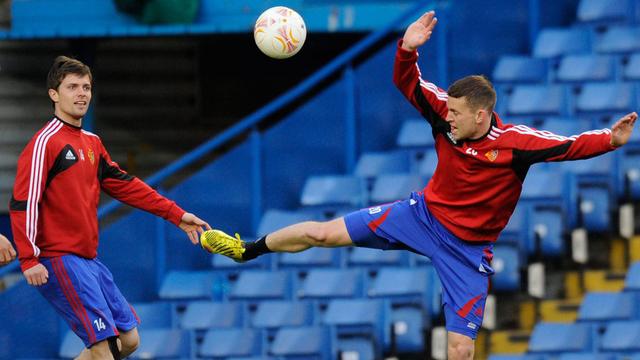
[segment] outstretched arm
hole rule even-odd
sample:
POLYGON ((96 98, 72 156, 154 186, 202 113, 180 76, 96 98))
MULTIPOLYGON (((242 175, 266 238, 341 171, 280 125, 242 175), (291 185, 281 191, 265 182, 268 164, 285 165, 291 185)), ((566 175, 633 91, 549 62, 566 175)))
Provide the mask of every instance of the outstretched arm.
POLYGON ((416 49, 428 41, 437 22, 434 10, 424 14, 406 29, 403 39, 399 41, 394 64, 393 82, 401 92, 432 126, 434 134, 448 131, 449 127, 445 120, 448 112, 447 101, 447 92, 436 85, 422 78, 417 62, 418 56, 416 49))
POLYGON ((637 112, 633 112, 624 116, 620 119, 612 126, 611 133, 611 145, 617 147, 621 146, 627 143, 631 135, 636 121, 638 117, 637 112))
POLYGON ((403 37, 402 48, 408 51, 414 51, 419 47, 426 43, 430 38, 434 28, 438 21, 435 15, 435 11, 432 10, 424 14, 417 20, 408 26, 403 37))

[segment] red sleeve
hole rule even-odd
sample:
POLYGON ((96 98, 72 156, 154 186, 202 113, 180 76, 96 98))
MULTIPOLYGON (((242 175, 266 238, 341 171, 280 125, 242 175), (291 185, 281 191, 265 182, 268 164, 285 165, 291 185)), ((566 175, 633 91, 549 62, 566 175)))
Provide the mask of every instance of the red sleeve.
POLYGON ((394 83, 403 94, 420 112, 429 122, 432 126, 436 125, 438 121, 443 122, 447 115, 448 111, 447 102, 448 96, 446 91, 438 87, 433 83, 423 80, 417 63, 418 55, 417 51, 410 52, 401 47, 402 39, 398 43, 394 66, 394 70, 393 79, 394 83))
POLYGON ((49 170, 52 166, 53 160, 52 153, 47 145, 50 138, 61 125, 51 124, 31 139, 19 157, 17 167, 17 171, 10 206, 10 216, 13 235, 22 271, 29 269, 39 263, 40 250, 36 244, 38 232, 38 220, 41 202, 46 183, 49 170))
POLYGON ((506 134, 514 149, 514 161, 523 161, 529 163, 557 161, 584 159, 593 157, 613 150, 617 148, 610 144, 611 138, 611 131, 607 129, 589 131, 568 137, 551 133, 552 132, 533 129, 523 125, 518 125, 498 130, 504 132, 503 136, 506 134))
POLYGON ((110 156, 102 145, 102 150, 100 155, 99 174, 102 189, 111 196, 129 205, 146 211, 163 218, 171 222, 176 225, 180 225, 181 219, 185 212, 175 202, 168 199, 161 195, 145 183, 139 179, 130 175, 120 168, 117 163, 111 160, 110 156))

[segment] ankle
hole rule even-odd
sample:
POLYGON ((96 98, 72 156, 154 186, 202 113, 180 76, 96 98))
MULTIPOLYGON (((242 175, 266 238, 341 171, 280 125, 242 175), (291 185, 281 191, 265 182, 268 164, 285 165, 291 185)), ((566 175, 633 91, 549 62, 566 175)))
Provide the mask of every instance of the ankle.
POLYGON ((267 247, 266 240, 266 235, 259 239, 254 242, 250 242, 245 244, 245 251, 242 256, 243 260, 247 261, 255 258, 261 255, 273 252, 267 247))

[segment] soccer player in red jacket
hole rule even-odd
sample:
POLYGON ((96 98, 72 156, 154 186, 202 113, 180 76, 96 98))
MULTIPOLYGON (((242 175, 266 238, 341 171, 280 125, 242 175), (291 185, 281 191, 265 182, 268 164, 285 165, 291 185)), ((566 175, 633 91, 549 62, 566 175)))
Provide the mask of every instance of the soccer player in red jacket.
POLYGON ((21 268, 28 283, 35 286, 83 341, 86 347, 78 359, 119 359, 134 352, 139 342, 137 328, 139 321, 134 311, 114 283, 111 273, 97 258, 98 236, 97 208, 101 189, 118 200, 166 219, 186 232, 192 243, 197 244, 199 235, 211 226, 193 214, 185 211, 140 180, 126 173, 110 157, 98 136, 82 129, 82 120, 88 109, 92 95, 92 76, 89 67, 77 60, 60 55, 55 60, 49 72, 47 82, 49 96, 54 105, 54 116, 29 142, 19 158, 16 178, 10 205, 11 223, 21 268))
POLYGON ((360 210, 329 222, 305 222, 289 226, 269 234, 253 243, 246 243, 219 230, 206 231, 201 237, 203 247, 213 253, 220 253, 240 262, 271 252, 298 252, 313 247, 361 246, 386 250, 407 249, 429 257, 442 283, 444 312, 448 337, 448 359, 473 359, 474 341, 481 326, 490 277, 495 271, 491 268, 492 246, 512 214, 520 195, 524 179, 530 166, 537 162, 585 159, 611 151, 627 143, 637 117, 636 112, 624 116, 609 129, 590 131, 569 138, 521 125, 503 124, 495 111, 496 94, 491 83, 482 76, 468 76, 457 81, 445 91, 422 79, 417 64, 417 48, 428 41, 437 22, 434 12, 427 12, 408 27, 398 46, 394 68, 394 83, 430 124, 435 141, 438 163, 435 173, 422 192, 413 194, 406 200, 360 210))

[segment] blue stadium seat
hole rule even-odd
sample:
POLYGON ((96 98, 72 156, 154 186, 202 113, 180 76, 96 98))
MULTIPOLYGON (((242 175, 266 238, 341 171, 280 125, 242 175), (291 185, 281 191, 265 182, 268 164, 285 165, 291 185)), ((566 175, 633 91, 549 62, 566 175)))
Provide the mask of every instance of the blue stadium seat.
POLYGON ((343 249, 339 248, 329 248, 313 247, 302 252, 296 253, 281 253, 277 255, 277 259, 278 267, 282 269, 287 268, 308 269, 316 267, 333 267, 340 266, 343 249))
POLYGON ((347 298, 362 297, 364 294, 364 273, 359 269, 312 269, 308 274, 297 291, 296 296, 301 299, 318 299, 327 301, 334 298, 347 298))
POLYGON ((566 113, 566 108, 565 91, 560 85, 519 85, 514 88, 513 93, 508 97, 507 113, 511 115, 554 115, 558 116, 566 113))
POLYGON ((578 161, 564 162, 558 164, 562 172, 573 178, 572 182, 578 186, 577 191, 578 201, 576 209, 580 216, 576 225, 586 228, 588 231, 599 232, 608 231, 612 225, 610 216, 612 207, 615 206, 617 190, 616 189, 617 184, 615 176, 617 170, 616 153, 608 153, 592 159, 578 161))
MULTIPOLYGON (((542 165, 535 165, 530 168, 524 183, 521 198, 522 206, 527 207, 526 215, 527 217, 527 235, 530 236, 534 230, 537 223, 533 223, 534 213, 541 210, 557 212, 563 219, 567 218, 562 223, 564 228, 565 221, 569 227, 574 227, 577 222, 577 215, 575 211, 568 211, 568 209, 577 209, 578 197, 576 178, 571 176, 558 176, 563 172, 557 167, 562 166, 562 163, 551 163, 542 165)), ((531 239, 527 239, 526 243, 531 250, 531 239)))
POLYGON ((410 259, 409 252, 405 251, 385 251, 378 249, 359 247, 352 247, 347 249, 348 253, 347 265, 351 267, 356 266, 371 267, 376 268, 382 266, 408 266, 410 259))
POLYGON ((74 359, 84 350, 85 346, 83 342, 76 334, 71 331, 67 331, 60 346, 58 353, 58 357, 65 359, 74 359))
POLYGON ((291 298, 292 284, 291 274, 284 271, 274 271, 250 270, 239 273, 239 277, 236 282, 232 285, 228 298, 236 300, 246 300, 250 302, 257 302, 267 300, 285 300, 291 298))
POLYGON ((578 323, 569 324, 557 323, 539 322, 535 327, 531 336, 529 344, 529 352, 536 353, 549 353, 572 352, 578 352, 590 350, 592 346, 591 329, 588 324, 578 323))
POLYGON ((339 355, 338 358, 341 359, 375 360, 376 358, 375 349, 373 344, 369 340, 362 338, 342 338, 338 339, 336 347, 339 355))
POLYGON ((637 81, 640 80, 640 53, 634 53, 629 57, 628 61, 624 67, 623 74, 623 78, 627 80, 637 81))
POLYGON ((268 209, 263 215, 257 230, 257 238, 268 234, 287 226, 306 221, 314 221, 321 220, 317 213, 306 211, 293 211, 273 209, 268 209))
POLYGON ((334 335, 328 327, 310 326, 312 327, 289 327, 281 328, 276 334, 275 338, 270 347, 269 354, 277 357, 282 360, 293 359, 330 360, 335 352, 335 346, 334 335))
POLYGON ((572 82, 601 81, 610 81, 614 79, 614 75, 615 63, 612 57, 604 55, 586 54, 580 55, 567 55, 561 59, 559 68, 556 74, 557 81, 572 82))
MULTIPOLYGON (((397 173, 407 173, 410 169, 409 157, 407 153, 403 151, 393 151, 391 152, 368 152, 361 155, 356 166, 354 173, 356 175, 365 178, 372 178, 382 174, 397 173)), ((423 126, 428 125, 423 120, 423 126)))
POLYGON ((492 288, 496 291, 516 291, 520 290, 520 256, 518 248, 512 244, 502 244, 500 242, 493 247, 493 258, 491 264, 495 271, 495 273, 491 280, 492 288))
POLYGON ((240 357, 260 356, 262 353, 262 347, 264 341, 262 331, 246 328, 226 328, 224 329, 211 329, 206 332, 203 341, 198 350, 199 357, 212 357, 217 358, 240 357))
POLYGON ((404 121, 398 134, 396 142, 399 147, 404 148, 410 148, 414 147, 423 148, 432 147, 434 144, 434 140, 431 126, 429 124, 425 119, 419 118, 421 119, 413 119, 404 121))
POLYGON ((597 23, 604 23, 606 26, 613 22, 627 22, 633 20, 633 13, 630 12, 630 2, 627 0, 580 0, 577 12, 577 19, 582 22, 597 23))
POLYGON ((528 219, 527 215, 528 207, 523 203, 518 203, 505 228, 500 234, 498 242, 500 244, 515 244, 521 253, 521 258, 524 262, 528 250, 526 241, 528 228, 528 219))
POLYGON ((424 315, 426 310, 419 307, 406 306, 400 307, 392 307, 390 316, 391 318, 391 331, 390 338, 385 341, 385 350, 394 349, 400 353, 419 353, 425 348, 424 337, 424 332, 429 330, 430 326, 430 319, 424 315))
POLYGON ((238 302, 221 302, 199 301, 195 301, 187 304, 186 309, 180 320, 180 327, 189 330, 204 330, 212 328, 225 328, 238 327, 243 325, 241 304, 238 302))
POLYGON ((312 303, 307 301, 264 301, 257 304, 256 308, 251 317, 250 324, 254 328, 266 329, 271 332, 275 332, 278 328, 285 327, 295 327, 312 325, 313 321, 313 310, 312 303))
POLYGON ((343 175, 326 175, 324 176, 312 176, 307 179, 303 188, 301 198, 301 204, 304 206, 343 206, 347 205, 356 206, 360 206, 363 202, 364 184, 359 177, 343 175))
POLYGON ((500 57, 493 71, 493 79, 494 83, 544 83, 547 79, 547 62, 543 59, 517 55, 507 55, 500 57))
POLYGON ((145 303, 137 303, 131 304, 140 321, 140 329, 163 328, 171 328, 175 322, 174 319, 174 310, 173 305, 167 302, 155 301, 157 302, 145 303))
POLYGON ((635 105, 636 100, 634 98, 635 94, 633 86, 630 84, 611 82, 609 83, 588 83, 583 86, 581 92, 577 96, 575 110, 580 113, 624 112, 632 110, 635 105))
POLYGON ((137 350, 129 357, 133 359, 180 358, 186 358, 190 357, 191 344, 191 340, 189 332, 175 329, 151 329, 140 332, 140 344, 137 350))
POLYGON ((430 315, 429 311, 433 302, 434 286, 434 271, 432 267, 418 268, 382 267, 371 281, 371 284, 368 290, 368 296, 372 298, 380 298, 389 299, 395 306, 400 305, 409 305, 413 304, 420 305, 430 315))
POLYGON ((584 226, 588 231, 597 232, 604 232, 610 230, 612 225, 610 220, 611 208, 611 196, 609 191, 607 188, 599 187, 587 187, 579 190, 580 196, 579 210, 582 217, 582 222, 584 226))
MULTIPOLYGON (((388 326, 389 320, 390 305, 386 302, 378 300, 362 299, 336 299, 329 302, 325 311, 318 315, 322 324, 329 325, 335 328, 338 338, 351 337, 357 337, 367 339, 374 345, 380 345, 387 336, 389 330, 388 326)), ((382 346, 376 346, 375 350, 379 357, 382 352, 382 346)))
POLYGON ((622 149, 619 153, 620 164, 617 178, 618 184, 619 195, 625 198, 637 200, 640 199, 640 146, 634 146, 629 142, 625 147, 629 149, 622 149))
POLYGON ((211 299, 213 296, 213 284, 220 280, 213 272, 207 271, 170 271, 165 277, 159 291, 159 298, 167 300, 182 300, 205 299, 211 299))
POLYGON ((422 175, 429 178, 434 174, 438 163, 438 159, 437 152, 433 149, 424 152, 421 157, 418 161, 417 166, 417 170, 418 174, 422 175))
POLYGON ((614 321, 607 324, 604 333, 601 338, 600 348, 605 351, 630 352, 636 352, 640 351, 640 321, 614 321))
POLYGON ((539 122, 538 126, 536 126, 537 130, 553 132, 554 134, 568 137, 579 134, 586 131, 592 130, 592 125, 590 121, 578 119, 570 117, 548 117, 539 122))
POLYGON ((637 299, 636 295, 632 293, 616 292, 588 292, 584 298, 578 312, 578 321, 591 321, 600 322, 614 320, 629 320, 635 317, 637 313, 636 305, 637 299))
POLYGON ((634 262, 630 267, 627 274, 625 281, 625 289, 633 291, 640 291, 640 261, 638 262, 634 262))
POLYGON ((592 352, 582 352, 578 353, 568 353, 562 354, 556 359, 561 360, 614 360, 615 356, 612 354, 599 354, 592 352))
POLYGON ((427 183, 426 179, 423 176, 415 174, 387 174, 376 177, 370 199, 371 204, 374 205, 405 199, 409 197, 411 193, 415 191, 421 191, 427 183))
POLYGON ((547 28, 540 31, 536 40, 533 51, 533 56, 541 58, 553 58, 568 54, 588 53, 591 49, 591 41, 588 29, 572 28, 547 28))
POLYGON ((597 39, 595 43, 595 51, 602 53, 631 53, 640 50, 640 28, 627 26, 611 26, 601 35, 597 39))
POLYGON ((490 355, 487 360, 544 360, 545 358, 541 356, 532 354, 498 354, 494 355, 490 355))
POLYGON ((563 221, 562 213, 554 209, 533 209, 530 213, 530 225, 529 240, 530 248, 536 249, 536 244, 539 244, 540 248, 535 250, 540 250, 542 255, 555 256, 562 256, 565 252, 564 233, 565 227, 563 221))

